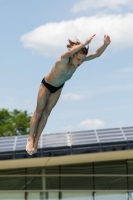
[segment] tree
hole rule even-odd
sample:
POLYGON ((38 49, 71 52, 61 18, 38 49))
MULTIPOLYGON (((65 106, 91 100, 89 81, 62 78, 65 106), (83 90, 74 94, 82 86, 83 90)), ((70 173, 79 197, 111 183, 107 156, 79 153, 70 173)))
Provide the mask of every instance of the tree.
POLYGON ((24 111, 18 110, 16 109, 12 111, 8 111, 7 109, 1 109, 0 112, 0 137, 10 136, 14 136, 23 135, 29 134, 30 125, 30 121, 31 117, 27 112, 28 111, 24 111))

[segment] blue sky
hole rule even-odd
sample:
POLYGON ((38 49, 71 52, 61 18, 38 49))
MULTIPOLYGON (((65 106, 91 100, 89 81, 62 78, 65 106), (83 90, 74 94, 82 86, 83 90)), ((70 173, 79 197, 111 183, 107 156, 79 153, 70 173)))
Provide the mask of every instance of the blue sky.
POLYGON ((15 109, 26 110, 32 114, 36 106, 36 100, 39 86, 42 79, 50 70, 55 61, 66 50, 67 38, 73 39, 76 37, 83 42, 94 33, 97 34, 91 43, 89 53, 93 52, 103 44, 103 40, 104 34, 108 34, 111 38, 111 43, 101 57, 84 63, 79 68, 73 76, 70 81, 67 81, 63 89, 61 97, 52 112, 45 128, 44 133, 61 132, 82 130, 119 127, 132 126, 133 112, 133 13, 133 0, 117 0, 113 1, 95 0, 95 4, 93 0, 66 0, 68 1, 57 0, 53 1, 35 0, 22 1, 14 0, 0 0, 0 26, 1 24, 0 38, 0 109, 5 108, 11 110, 15 109))

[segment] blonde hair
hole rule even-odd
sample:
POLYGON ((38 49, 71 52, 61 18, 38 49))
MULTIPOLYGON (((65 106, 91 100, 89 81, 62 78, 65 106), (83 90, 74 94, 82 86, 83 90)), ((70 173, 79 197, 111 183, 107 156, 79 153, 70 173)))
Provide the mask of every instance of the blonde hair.
MULTIPOLYGON (((74 41, 73 41, 69 39, 68 40, 69 43, 65 46, 69 49, 70 49, 75 46, 81 44, 81 43, 76 37, 74 41)), ((81 48, 78 52, 82 54, 87 55, 88 53, 89 45, 86 47, 81 48)))

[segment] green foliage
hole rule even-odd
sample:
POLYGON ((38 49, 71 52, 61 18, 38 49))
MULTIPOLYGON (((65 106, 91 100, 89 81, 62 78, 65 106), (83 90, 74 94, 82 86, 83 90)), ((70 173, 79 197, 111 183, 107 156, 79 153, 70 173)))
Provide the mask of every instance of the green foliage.
POLYGON ((28 111, 21 111, 16 109, 11 112, 6 109, 2 109, 1 111, 0 109, 0 137, 10 136, 14 136, 23 135, 29 134, 30 125, 30 121, 31 117, 27 112, 28 111))

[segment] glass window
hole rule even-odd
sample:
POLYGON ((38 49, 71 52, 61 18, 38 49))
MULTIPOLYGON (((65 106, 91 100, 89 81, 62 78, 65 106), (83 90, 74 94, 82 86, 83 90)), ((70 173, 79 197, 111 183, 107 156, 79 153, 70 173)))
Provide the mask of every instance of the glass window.
POLYGON ((57 176, 47 176, 46 179, 46 189, 49 190, 59 190, 59 177, 57 176))
POLYGON ((95 163, 94 166, 94 173, 97 174, 123 174, 123 175, 127 174, 126 162, 124 161, 110 161, 108 162, 103 162, 95 163))
POLYGON ((93 188, 93 178, 91 177, 84 177, 80 176, 82 177, 78 176, 80 177, 76 176, 78 177, 61 177, 61 189, 64 190, 92 190, 93 188))
MULTIPOLYGON (((133 161, 129 161, 128 164, 128 175, 129 175, 133 175, 133 165, 133 161)), ((131 178, 130 176, 128 177, 128 181, 129 185, 128 183, 129 189, 129 190, 133 190, 133 176, 131 178)))
POLYGON ((127 173, 126 162, 124 161, 113 161, 109 162, 103 162, 95 163, 94 166, 94 174, 101 175, 99 174, 108 175, 106 176, 96 176, 94 180, 95 180, 95 189, 98 190, 126 190, 127 188, 127 177, 125 176, 119 176, 119 174, 126 175, 127 173), (114 175, 116 176, 113 176, 114 175))
POLYGON ((25 177, 17 177, 14 175, 10 177, 11 176, 7 175, 4 177, 5 176, 0 177, 0 190, 21 190, 22 188, 23 187, 24 187, 26 183, 25 181, 25 177))
POLYGON ((127 199, 129 200, 133 200, 133 193, 132 192, 128 192, 130 193, 127 193, 127 199))
POLYGON ((48 198, 46 199, 53 200, 59 200, 59 193, 57 192, 48 192, 48 198))
POLYGON ((93 200, 92 193, 90 192, 85 192, 87 191, 83 192, 77 192, 79 191, 71 192, 67 192, 69 191, 65 192, 62 192, 62 196, 61 200, 93 200))
POLYGON ((103 176, 97 177, 95 177, 95 189, 98 190, 126 190, 127 188, 127 177, 115 176, 111 175, 113 176, 109 177, 111 176, 107 177, 109 176, 105 177, 103 176))
POLYGON ((47 167, 45 168, 46 180, 46 189, 49 190, 58 190, 59 188, 59 166, 53 166, 51 167, 47 167), (49 175, 51 176, 48 176, 49 175), (55 175, 57 176, 54 176, 55 175))
POLYGON ((61 166, 60 171, 61 175, 67 175, 65 176, 61 176, 60 179, 60 185, 62 190, 92 190, 93 188, 93 177, 91 176, 85 176, 87 175, 91 175, 93 173, 92 168, 92 163, 89 163, 85 164, 81 164, 71 165, 61 166))
POLYGON ((25 193, 23 192, 0 192, 0 200, 24 200, 25 198, 25 193))
POLYGON ((126 193, 122 192, 124 193, 108 193, 110 192, 105 193, 97 192, 96 195, 96 200, 126 200, 126 193))
POLYGON ((26 199, 31 200, 40 200, 40 193, 38 192, 28 192, 28 198, 26 199))
MULTIPOLYGON (((26 183, 27 181, 26 188, 28 190, 41 190, 42 188, 42 177, 40 176, 41 177, 37 177, 35 176, 34 178, 34 175, 30 177, 27 177, 26 183)), ((25 189, 24 187, 23 189, 25 189)))

